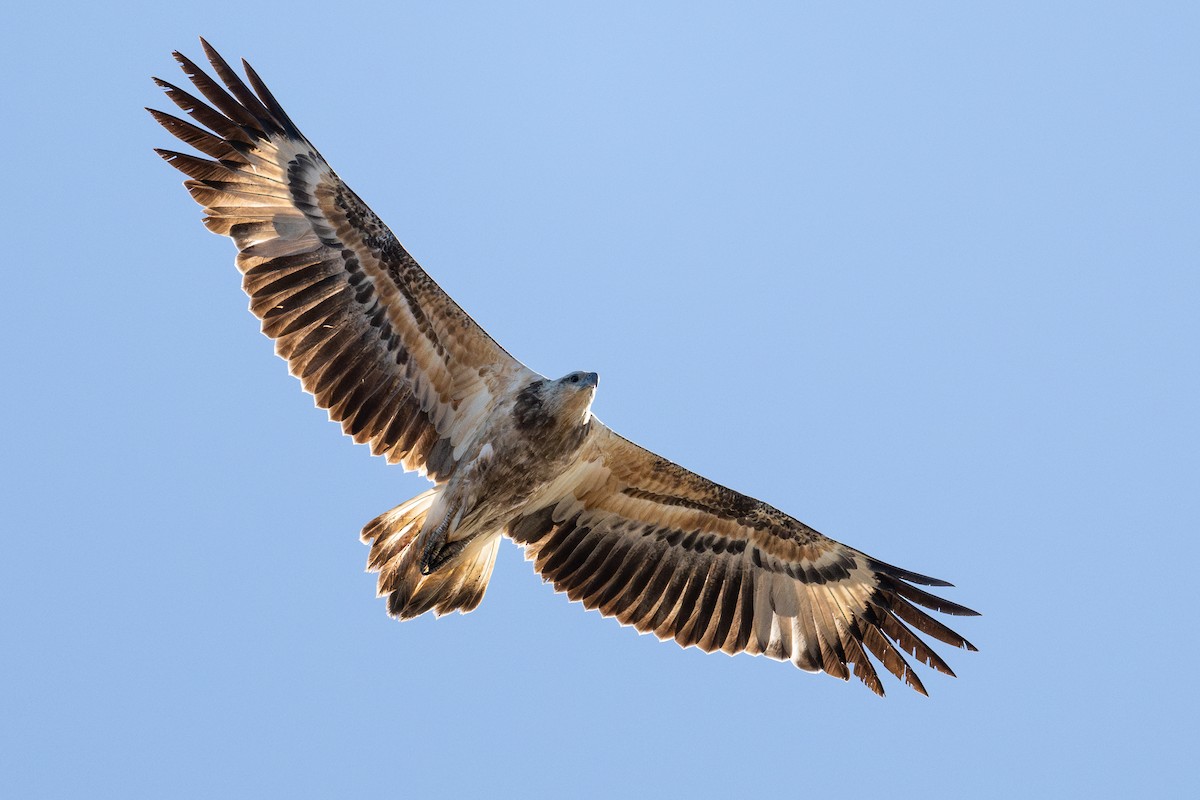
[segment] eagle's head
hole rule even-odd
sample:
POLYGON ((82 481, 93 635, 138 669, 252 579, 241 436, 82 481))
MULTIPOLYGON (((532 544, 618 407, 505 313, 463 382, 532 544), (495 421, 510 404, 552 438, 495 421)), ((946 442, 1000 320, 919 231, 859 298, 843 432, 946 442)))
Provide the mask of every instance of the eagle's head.
POLYGON ((568 374, 551 383, 549 394, 555 415, 567 420, 572 420, 579 424, 586 424, 591 418, 590 408, 598 385, 598 373, 577 371, 568 374))
POLYGON ((589 372, 577 371, 568 374, 554 382, 560 384, 573 391, 589 391, 593 396, 598 385, 598 374, 594 372, 589 372))
POLYGON ((519 427, 524 429, 552 427, 573 428, 587 423, 591 416, 590 408, 598 383, 598 375, 594 372, 575 371, 555 380, 538 380, 531 383, 519 393, 513 412, 519 427))

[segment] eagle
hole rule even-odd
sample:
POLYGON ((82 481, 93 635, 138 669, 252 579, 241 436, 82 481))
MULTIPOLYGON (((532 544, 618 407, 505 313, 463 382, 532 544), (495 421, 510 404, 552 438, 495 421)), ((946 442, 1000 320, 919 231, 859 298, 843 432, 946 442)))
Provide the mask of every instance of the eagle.
POLYGON ((627 626, 709 652, 760 654, 847 681, 851 674, 879 696, 885 693, 874 661, 922 695, 927 691, 906 655, 943 674, 955 673, 918 633, 970 651, 976 647, 923 609, 957 616, 977 613, 919 588, 950 583, 890 565, 828 537, 772 506, 706 479, 618 435, 590 412, 599 376, 582 370, 552 380, 526 367, 499 345, 431 279, 372 210, 345 184, 297 127, 250 65, 243 60, 244 80, 204 39, 200 40, 216 80, 178 51, 173 55, 201 98, 162 79, 153 79, 188 119, 147 108, 165 129, 203 156, 157 148, 158 154, 188 177, 183 185, 202 208, 207 229, 233 239, 248 304, 292 374, 354 441, 434 483, 432 488, 371 520, 360 533, 389 615, 401 619, 474 610, 485 594, 501 538, 510 537, 553 589, 627 626))

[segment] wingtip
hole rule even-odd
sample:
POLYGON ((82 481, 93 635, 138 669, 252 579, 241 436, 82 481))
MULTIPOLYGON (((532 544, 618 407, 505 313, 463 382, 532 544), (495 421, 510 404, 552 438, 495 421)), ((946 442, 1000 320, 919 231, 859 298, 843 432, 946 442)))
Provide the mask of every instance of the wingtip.
POLYGON ((886 698, 886 691, 882 683, 878 678, 873 669, 868 673, 860 674, 856 664, 853 675, 857 679, 878 698, 886 698))
POLYGON ((143 108, 158 122, 163 125, 166 125, 168 120, 174 119, 170 114, 159 109, 148 107, 143 108))
POLYGON ((942 588, 953 588, 954 584, 934 577, 901 568, 887 562, 867 556, 868 562, 871 568, 912 583, 927 586, 942 588))
POLYGON ((191 59, 180 51, 174 51, 173 55, 175 59, 180 65, 185 75, 190 78, 204 73, 203 69, 191 59))
POLYGON ((210 62, 214 62, 214 60, 220 60, 221 58, 218 51, 201 35, 199 39, 201 46, 206 56, 210 62))
POLYGON ((898 570, 904 573, 904 579, 927 586, 939 588, 954 588, 955 584, 945 580, 940 579, 930 576, 905 570, 898 570))

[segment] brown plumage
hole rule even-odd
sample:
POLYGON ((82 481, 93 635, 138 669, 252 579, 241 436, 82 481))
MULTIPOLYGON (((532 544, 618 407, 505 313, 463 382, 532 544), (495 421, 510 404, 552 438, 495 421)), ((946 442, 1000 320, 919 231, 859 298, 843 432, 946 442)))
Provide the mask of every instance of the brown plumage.
POLYGON ((339 179, 247 64, 245 81, 202 39, 219 84, 178 52, 176 57, 203 100, 162 80, 157 82, 194 123, 151 109, 156 121, 207 158, 166 150, 156 151, 189 177, 184 186, 205 209, 207 228, 233 239, 251 308, 295 376, 351 437, 392 462, 430 477, 435 487, 371 521, 361 533, 390 614, 401 618, 474 609, 483 597, 502 535, 521 544, 541 575, 569 597, 637 629, 708 651, 760 653, 847 680, 851 673, 879 695, 884 691, 871 658, 922 694, 925 689, 903 653, 949 676, 951 669, 915 632, 967 650, 975 647, 920 608, 956 615, 976 613, 915 587, 950 584, 891 566, 839 543, 764 503, 713 483, 624 439, 591 416, 596 374, 578 372, 550 381, 513 359, 434 283, 370 209, 339 179))

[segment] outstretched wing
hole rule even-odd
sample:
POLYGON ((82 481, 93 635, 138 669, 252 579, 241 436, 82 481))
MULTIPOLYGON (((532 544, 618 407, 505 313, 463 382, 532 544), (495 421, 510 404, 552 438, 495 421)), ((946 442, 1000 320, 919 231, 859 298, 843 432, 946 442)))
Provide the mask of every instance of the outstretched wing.
POLYGON ((369 444, 373 452, 437 480, 445 478, 480 420, 512 383, 524 384, 537 376, 510 356, 435 284, 364 202, 347 187, 297 128, 250 66, 243 61, 249 87, 212 47, 200 40, 224 88, 179 52, 174 56, 206 102, 158 78, 168 97, 199 125, 155 110, 149 112, 171 133, 209 158, 162 150, 156 151, 190 178, 184 186, 205 209, 205 225, 213 232, 231 237, 240 251, 236 259, 252 309, 294 375, 355 441, 369 444))
POLYGON ((574 466, 527 504, 527 511, 510 523, 508 531, 546 580, 575 600, 642 631, 708 651, 747 652, 789 661, 807 671, 823 671, 845 680, 851 672, 878 695, 885 692, 867 653, 911 687, 925 695, 923 684, 900 651, 947 675, 955 673, 912 629, 952 645, 974 650, 971 644, 917 606, 958 616, 977 613, 918 589, 913 584, 947 586, 951 584, 891 566, 830 539, 767 504, 720 486, 640 447, 593 420, 594 429, 574 466))

